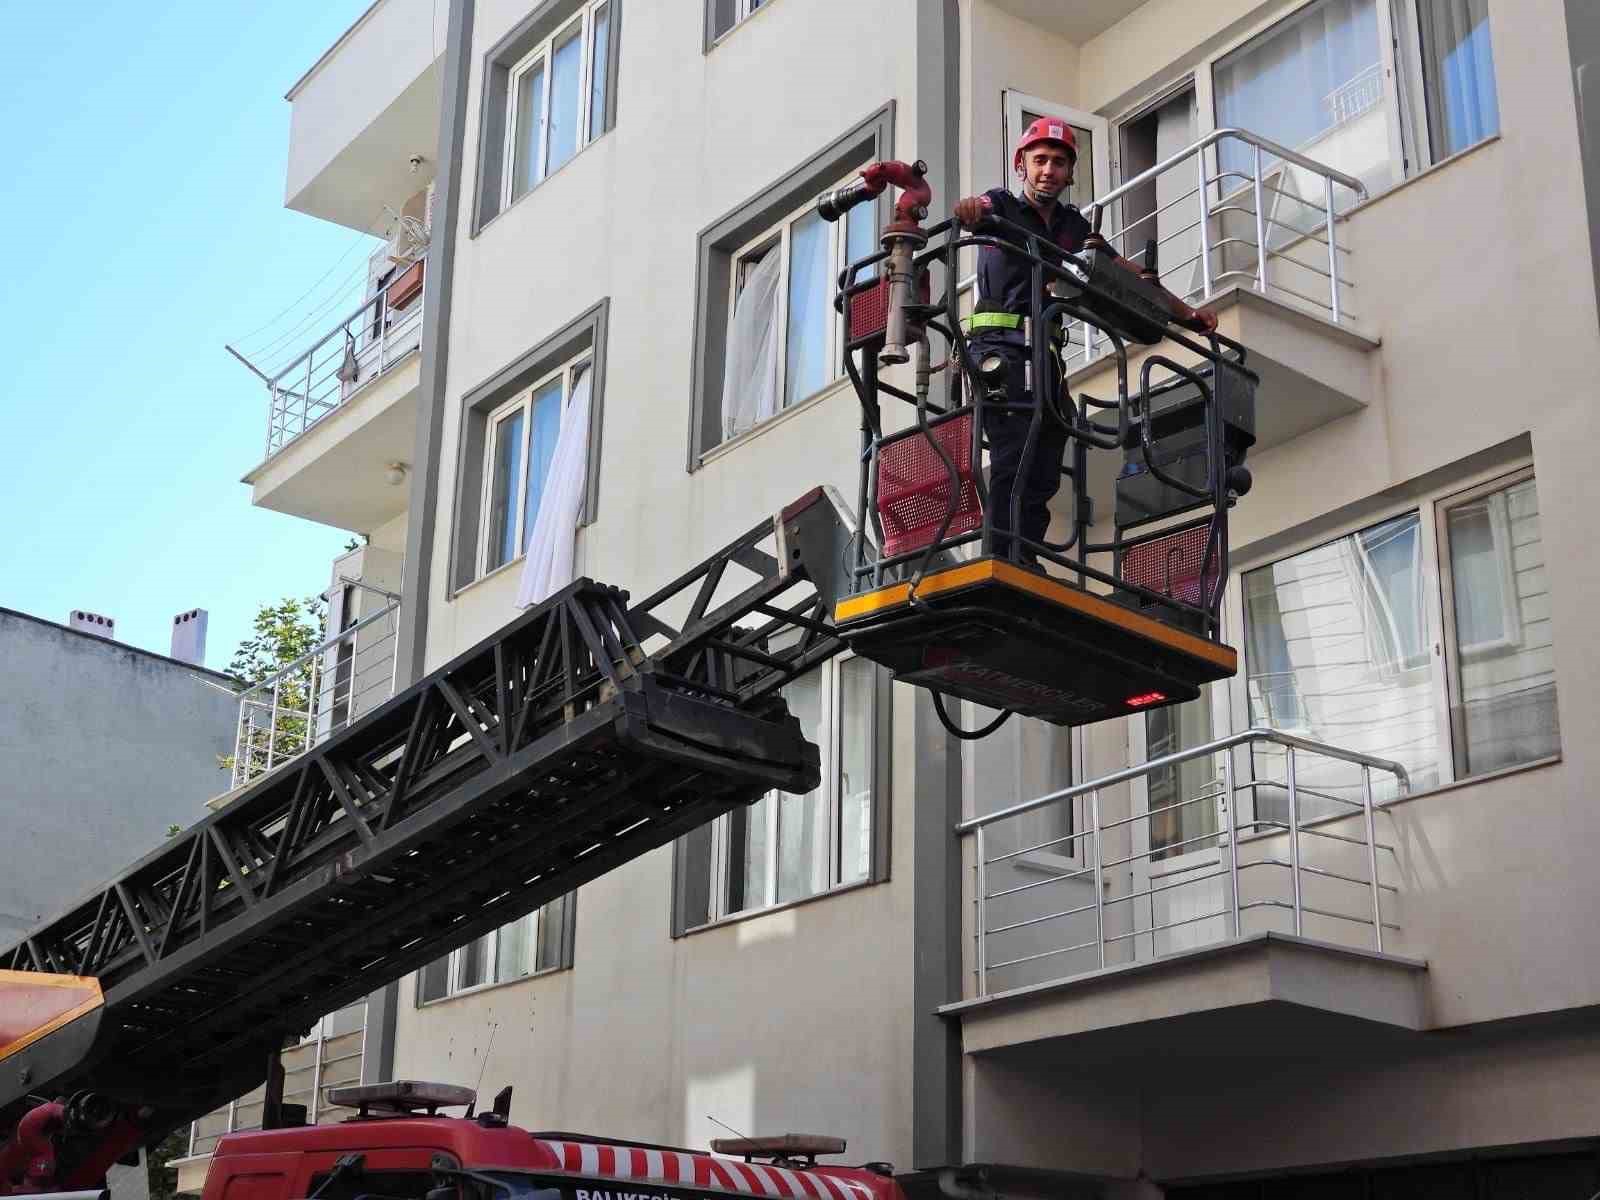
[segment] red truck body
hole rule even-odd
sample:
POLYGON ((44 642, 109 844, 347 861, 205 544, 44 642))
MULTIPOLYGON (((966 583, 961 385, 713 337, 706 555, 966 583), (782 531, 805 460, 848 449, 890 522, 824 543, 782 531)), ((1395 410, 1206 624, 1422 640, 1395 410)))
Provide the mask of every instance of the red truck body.
POLYGON ((355 1118, 338 1124, 230 1134, 218 1142, 204 1185, 202 1200, 299 1200, 323 1189, 318 1200, 428 1200, 428 1191, 450 1180, 449 1169, 492 1175, 507 1181, 512 1200, 906 1200, 895 1180, 877 1169, 755 1162, 670 1147, 617 1142, 564 1133, 538 1133, 486 1119, 407 1115, 355 1118), (348 1179, 325 1185, 341 1158, 359 1154, 364 1161, 348 1179))

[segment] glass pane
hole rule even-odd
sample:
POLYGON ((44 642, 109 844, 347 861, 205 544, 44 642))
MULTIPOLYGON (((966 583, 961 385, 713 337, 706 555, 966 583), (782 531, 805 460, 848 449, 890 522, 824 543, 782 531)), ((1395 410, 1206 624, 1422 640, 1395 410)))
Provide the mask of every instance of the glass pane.
POLYGON ((477 938, 467 944, 458 952, 459 958, 457 986, 458 990, 472 987, 488 981, 492 964, 493 949, 492 934, 477 938))
POLYGON ((486 569, 492 570, 516 557, 518 552, 516 522, 516 491, 520 482, 523 447, 523 412, 519 409, 497 423, 494 429, 493 472, 489 504, 486 569))
POLYGON ((875 721, 874 697, 875 679, 874 663, 866 659, 850 658, 839 664, 840 746, 839 779, 839 824, 838 882, 847 883, 867 879, 871 873, 871 829, 874 776, 872 751, 875 721))
POLYGON ((711 898, 713 833, 719 826, 714 822, 702 826, 683 837, 680 844, 680 862, 682 886, 680 920, 683 928, 690 929, 707 923, 712 919, 711 898))
MULTIPOLYGON (((820 789, 802 796, 779 793, 777 902, 782 902, 816 894, 826 887, 827 852, 828 842, 825 829, 827 814, 826 797, 820 789)), ((823 688, 826 670, 814 670, 785 686, 784 693, 791 712, 799 722, 803 735, 822 749, 823 775, 827 778, 830 740, 823 719, 823 688)))
POLYGON ((713 0, 711 26, 713 39, 719 37, 733 27, 737 20, 736 0, 713 0))
POLYGON ((773 797, 769 795, 745 809, 736 809, 729 816, 730 846, 725 913, 732 913, 764 906, 767 902, 767 884, 770 877, 769 812, 773 804, 773 797))
MULTIPOLYGON (((1150 844, 1153 860, 1202 848, 1213 843, 1207 839, 1217 832, 1217 799, 1210 794, 1217 790, 1215 756, 1208 755, 1150 774, 1148 784, 1148 811, 1150 815, 1150 844)), ((1212 739, 1211 703, 1204 693, 1198 700, 1146 712, 1146 760, 1151 760, 1204 744, 1212 739)))
MULTIPOLYGON (((1264 136, 1362 180, 1375 190, 1399 179, 1398 164, 1390 160, 1381 48, 1379 40, 1376 0, 1324 0, 1280 23, 1260 38, 1218 62, 1213 74, 1217 125, 1237 127, 1264 136)), ((1275 198, 1271 218, 1308 229, 1323 195, 1322 179, 1300 168, 1282 167, 1271 183, 1290 195, 1275 198)), ((1250 172, 1252 149, 1243 143, 1229 139, 1219 144, 1222 170, 1233 173, 1230 184, 1241 185, 1250 172)))
POLYGON ((1499 132, 1497 92, 1488 18, 1488 0, 1418 0, 1418 22, 1421 36, 1429 134, 1436 161, 1499 132))
POLYGON ((532 423, 529 431, 528 464, 523 531, 524 547, 531 538, 558 437, 563 404, 563 380, 558 376, 534 393, 532 399, 532 423))
POLYGON ((441 999, 449 992, 449 955, 446 955, 424 966, 419 973, 417 988, 418 1002, 424 1002, 441 999))
POLYGON ((788 318, 784 406, 789 405, 821 389, 834 373, 828 358, 828 339, 832 286, 829 249, 830 239, 828 226, 817 213, 811 213, 795 222, 791 232, 788 299, 788 318))
POLYGON ((600 136, 606 129, 606 106, 608 87, 609 45, 608 46, 610 7, 608 3, 597 9, 594 16, 591 54, 589 119, 588 138, 591 140, 600 136))
MULTIPOLYGON (((1438 661, 1429 651, 1422 608, 1424 593, 1438 582, 1425 576, 1418 546, 1419 516, 1411 513, 1245 574, 1243 581, 1246 628, 1246 679, 1251 724, 1293 730, 1336 746, 1398 761, 1409 770, 1413 789, 1436 784, 1444 737, 1435 713, 1438 661)), ((1297 762, 1299 781, 1345 799, 1360 800, 1360 778, 1355 769, 1307 756, 1297 762)), ((1262 788, 1256 816, 1281 820, 1288 812, 1282 788, 1262 788)), ((1283 780, 1282 752, 1255 752, 1257 779, 1283 780)), ((1306 816, 1347 811, 1337 802, 1309 798, 1301 806, 1306 816)), ((1375 793, 1382 797, 1393 788, 1388 775, 1374 773, 1375 793)))
MULTIPOLYGON (((846 263, 852 263, 877 253, 879 249, 877 222, 877 205, 874 201, 858 205, 849 211, 846 217, 846 263)), ((858 281, 869 278, 876 273, 876 268, 859 274, 858 281)))
POLYGON ((497 934, 498 940, 494 978, 498 983, 520 978, 528 974, 530 969, 529 961, 536 918, 534 914, 529 914, 501 927, 497 934))
POLYGON ((526 193, 541 177, 539 150, 543 124, 544 65, 542 61, 531 70, 522 75, 517 84, 513 139, 514 139, 512 195, 513 200, 526 193))
POLYGON ((536 965, 536 970, 546 970, 566 965, 563 960, 562 950, 568 907, 574 900, 570 893, 550 902, 541 908, 537 914, 538 919, 536 965))
POLYGON ((552 58, 552 77, 550 97, 550 130, 546 174, 556 171, 576 152, 579 136, 580 80, 582 60, 582 22, 576 22, 554 47, 552 58))
POLYGON ((1560 751, 1549 603, 1535 482, 1530 479, 1486 497, 1449 508, 1446 517, 1459 667, 1452 698, 1458 772, 1465 776, 1534 760, 1560 751))

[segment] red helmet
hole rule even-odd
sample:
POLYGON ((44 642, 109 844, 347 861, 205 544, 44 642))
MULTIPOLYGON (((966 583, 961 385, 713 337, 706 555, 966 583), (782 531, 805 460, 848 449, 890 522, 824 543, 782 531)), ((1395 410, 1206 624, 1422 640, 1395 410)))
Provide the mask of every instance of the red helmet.
POLYGON ((1014 147, 1013 160, 1013 170, 1018 169, 1021 165, 1023 153, 1035 144, 1048 141, 1060 144, 1066 148, 1074 165, 1079 155, 1073 127, 1059 118, 1040 117, 1034 120, 1023 130, 1014 147))

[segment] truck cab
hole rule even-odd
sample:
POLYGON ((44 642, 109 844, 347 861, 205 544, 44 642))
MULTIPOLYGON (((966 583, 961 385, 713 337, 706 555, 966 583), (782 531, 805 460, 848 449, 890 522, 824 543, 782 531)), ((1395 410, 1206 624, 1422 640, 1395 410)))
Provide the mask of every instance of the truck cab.
POLYGON ((844 1152, 844 1140, 796 1135, 713 1143, 713 1152, 557 1132, 534 1132, 509 1124, 509 1089, 499 1095, 494 1109, 474 1116, 442 1116, 439 1109, 474 1104, 470 1088, 399 1081, 338 1090, 333 1102, 358 1109, 358 1116, 337 1124, 286 1128, 230 1134, 217 1143, 201 1200, 720 1200, 906 1200, 885 1164, 850 1167, 818 1166, 818 1154, 844 1152))

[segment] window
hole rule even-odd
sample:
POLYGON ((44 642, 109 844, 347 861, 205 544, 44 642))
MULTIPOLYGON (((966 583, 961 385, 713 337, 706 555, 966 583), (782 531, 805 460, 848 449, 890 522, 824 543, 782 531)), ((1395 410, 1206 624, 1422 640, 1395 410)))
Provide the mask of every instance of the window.
POLYGON ((609 0, 584 6, 581 13, 511 68, 511 119, 506 122, 505 161, 512 166, 505 179, 501 208, 507 207, 572 158, 577 150, 605 130, 610 20, 609 0))
POLYGON ((697 236, 695 336, 688 469, 698 470, 707 451, 782 410, 786 402, 807 396, 841 375, 838 321, 831 307, 836 273, 847 258, 875 253, 879 221, 887 218, 889 196, 856 207, 847 220, 831 226, 808 219, 818 194, 854 176, 866 163, 894 155, 894 104, 883 106, 804 161, 784 171, 697 236))
POLYGON ((518 919, 472 941, 423 967, 417 974, 416 999, 419 1005, 492 984, 504 983, 572 966, 572 936, 575 923, 575 893, 569 893, 518 919))
MULTIPOLYGON (((1074 779, 1074 745, 1070 730, 1035 719, 1013 716, 989 737, 962 743, 964 787, 969 811, 977 817, 1072 786, 1074 779)), ((1083 849, 1072 836, 1085 828, 1081 801, 1064 801, 1045 806, 990 827, 986 837, 986 856, 1020 854, 1024 865, 1037 870, 1080 858, 1083 849)), ((968 702, 961 705, 963 728, 974 729, 988 725, 1000 711, 968 702)))
MULTIPOLYGON (((1213 845, 1219 826, 1216 797, 1219 787, 1214 756, 1205 756, 1164 768, 1149 775, 1147 789, 1151 861, 1199 850, 1213 845)), ((1210 695, 1204 688, 1199 699, 1146 712, 1146 762, 1203 745, 1214 739, 1210 695)))
POLYGON ((1465 776, 1550 756, 1559 751, 1553 650, 1536 487, 1531 476, 1454 500, 1444 508, 1442 555, 1450 581, 1447 599, 1452 654, 1450 707, 1456 772, 1465 776))
POLYGON ((580 525, 594 521, 598 497, 609 301, 603 300, 464 393, 455 488, 454 536, 450 568, 452 589, 457 590, 522 555, 534 529, 560 433, 561 417, 581 386, 589 389, 589 420, 580 525))
POLYGON ((1425 162, 1444 158, 1499 132, 1498 103, 1488 19, 1488 0, 1416 0, 1415 6, 1404 5, 1397 21, 1407 59, 1418 65, 1410 80, 1407 132, 1417 145, 1417 155, 1425 162))
POLYGON ((878 761, 879 717, 888 704, 879 694, 881 673, 870 661, 849 656, 827 662, 786 686, 785 697, 806 736, 820 746, 823 786, 802 797, 774 791, 750 807, 736 809, 681 839, 678 847, 679 898, 675 930, 680 933, 739 913, 760 910, 884 876, 874 862, 883 835, 879 810, 882 764, 878 761))
POLYGON ((708 6, 707 26, 708 45, 715 42, 770 0, 707 0, 708 6))
POLYGON ((818 392, 841 375, 842 319, 832 306, 838 278, 845 265, 877 251, 876 205, 860 204, 839 223, 826 223, 811 205, 789 215, 736 252, 731 283, 726 375, 723 392, 723 438, 735 437, 800 400, 818 392))
POLYGON ((582 148, 615 127, 621 0, 545 0, 491 49, 486 57, 480 128, 477 196, 474 232, 568 162, 582 148))
MULTIPOLYGON (((1400 761, 1409 771, 1413 790, 1551 756, 1559 752, 1553 654, 1536 485, 1530 468, 1462 492, 1438 495, 1412 509, 1242 575, 1247 718, 1250 724, 1292 730, 1334 745, 1400 761)), ((1269 759, 1266 775, 1282 779, 1281 752, 1256 752, 1257 778, 1269 759)), ((1359 799, 1357 778, 1320 781, 1337 794, 1359 799)), ((1312 799, 1305 803, 1305 816, 1338 809, 1312 799)), ((1287 810, 1275 801, 1265 811, 1283 816, 1287 810)))
POLYGON ((532 533, 558 438, 562 412, 591 366, 585 358, 567 363, 490 414, 488 458, 484 470, 486 489, 483 507, 482 560, 478 574, 486 574, 521 556, 532 533))

